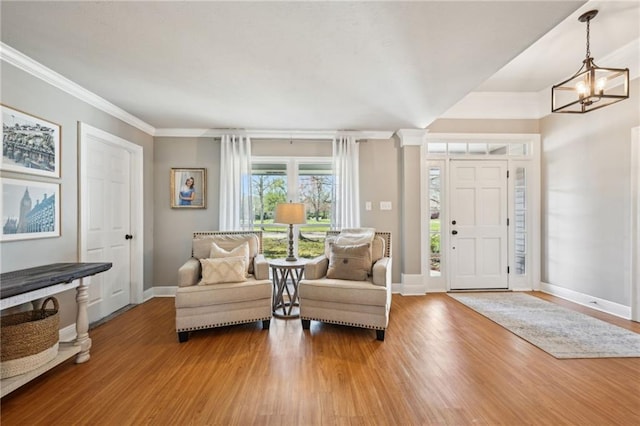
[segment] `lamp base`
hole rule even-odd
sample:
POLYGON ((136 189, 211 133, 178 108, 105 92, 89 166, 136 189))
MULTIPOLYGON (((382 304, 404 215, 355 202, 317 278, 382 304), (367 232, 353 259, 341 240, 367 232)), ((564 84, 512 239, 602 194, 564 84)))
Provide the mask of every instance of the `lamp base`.
POLYGON ((296 257, 290 256, 285 259, 287 261, 294 262, 298 260, 296 257))

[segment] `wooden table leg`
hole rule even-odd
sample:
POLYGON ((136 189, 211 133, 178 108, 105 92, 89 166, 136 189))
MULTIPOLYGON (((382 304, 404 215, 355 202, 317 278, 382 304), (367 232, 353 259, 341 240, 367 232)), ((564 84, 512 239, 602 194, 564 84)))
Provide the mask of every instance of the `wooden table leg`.
POLYGON ((88 329, 89 323, 87 310, 89 297, 88 294, 88 288, 84 283, 84 279, 80 279, 80 284, 77 288, 77 293, 76 297, 77 305, 77 311, 76 326, 77 338, 75 344, 80 346, 80 351, 76 357, 76 363, 83 363, 89 360, 90 356, 89 352, 92 343, 88 333, 88 329))

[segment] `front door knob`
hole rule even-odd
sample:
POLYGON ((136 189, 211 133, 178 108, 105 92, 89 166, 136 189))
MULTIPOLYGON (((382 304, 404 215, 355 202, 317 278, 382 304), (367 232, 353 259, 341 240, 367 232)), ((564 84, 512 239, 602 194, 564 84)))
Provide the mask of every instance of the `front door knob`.
POLYGON ((126 234, 125 237, 126 240, 129 240, 133 238, 134 237, 130 234, 126 234))
POLYGON ((458 231, 457 230, 453 230, 452 233, 453 235, 457 235, 458 233, 458 231))

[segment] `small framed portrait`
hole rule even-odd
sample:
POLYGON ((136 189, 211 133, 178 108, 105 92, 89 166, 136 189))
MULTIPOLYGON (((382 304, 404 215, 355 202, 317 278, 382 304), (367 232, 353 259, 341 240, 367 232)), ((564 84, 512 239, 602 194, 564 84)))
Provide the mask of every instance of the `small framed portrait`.
POLYGON ((0 163, 0 169, 5 170, 41 176, 60 178, 60 148, 61 126, 1 104, 3 129, 2 134, 2 157, 0 163))
POLYGON ((171 208, 206 208, 206 168, 171 168, 170 176, 171 208))
POLYGON ((11 241, 40 238, 55 237, 60 236, 60 184, 41 182, 19 179, 0 178, 0 185, 2 189, 2 204, 0 205, 2 221, 2 232, 0 236, 0 241, 11 241))

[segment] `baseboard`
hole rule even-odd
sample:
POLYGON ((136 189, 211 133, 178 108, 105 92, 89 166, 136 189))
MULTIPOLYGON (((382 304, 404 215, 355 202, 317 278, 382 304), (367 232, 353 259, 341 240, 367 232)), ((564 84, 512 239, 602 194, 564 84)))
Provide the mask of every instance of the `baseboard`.
POLYGON ((157 286, 150 289, 152 292, 152 296, 149 298, 156 297, 175 297, 176 292, 177 290, 177 286, 157 286))
POLYGON ((418 295, 423 295, 427 292, 424 284, 423 279, 421 274, 401 274, 400 294, 407 296, 418 295))
POLYGON ((575 291, 554 285, 544 282, 540 282, 540 291, 544 292, 578 304, 584 306, 613 315, 626 319, 631 319, 631 309, 630 307, 575 291))

